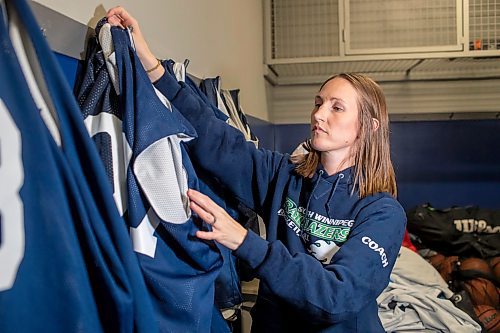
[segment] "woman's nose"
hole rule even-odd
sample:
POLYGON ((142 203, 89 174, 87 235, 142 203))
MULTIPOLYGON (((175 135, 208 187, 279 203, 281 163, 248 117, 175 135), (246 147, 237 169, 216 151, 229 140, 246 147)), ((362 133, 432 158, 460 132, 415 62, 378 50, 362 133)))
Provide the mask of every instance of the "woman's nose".
POLYGON ((321 105, 313 110, 312 116, 315 121, 325 121, 325 114, 326 116, 325 109, 326 109, 324 105, 321 105))

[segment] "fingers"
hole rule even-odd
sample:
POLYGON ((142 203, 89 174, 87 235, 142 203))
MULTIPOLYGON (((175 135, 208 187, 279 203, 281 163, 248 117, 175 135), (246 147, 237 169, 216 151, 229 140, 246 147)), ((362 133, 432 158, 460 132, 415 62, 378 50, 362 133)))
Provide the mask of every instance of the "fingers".
POLYGON ((155 66, 158 64, 158 60, 150 50, 146 41, 141 31, 137 20, 133 17, 121 6, 113 7, 107 12, 106 17, 108 21, 111 25, 120 27, 124 29, 129 27, 131 34, 132 34, 136 52, 145 70, 156 68, 156 69, 147 73, 149 79, 153 82, 161 78, 165 72, 163 66, 155 66))
POLYGON ((204 240, 216 240, 216 236, 215 236, 214 232, 198 231, 197 230, 196 235, 197 237, 204 240))
POLYGON ((196 202, 192 201, 190 203, 190 208, 203 220, 208 223, 212 225, 216 223, 216 216, 199 206, 196 202))
POLYGON ((122 7, 121 6, 117 6, 112 8, 107 12, 106 17, 109 18, 113 16, 115 16, 123 20, 130 19, 132 18, 133 19, 129 13, 122 7))
POLYGON ((190 207, 199 217, 212 226, 212 231, 197 231, 196 236, 201 239, 208 240, 214 240, 231 250, 237 249, 243 242, 247 234, 247 230, 235 221, 230 215, 207 196, 195 190, 190 189, 187 193, 190 200, 190 207))
POLYGON ((189 199, 202 209, 207 212, 215 216, 222 211, 222 208, 216 204, 213 200, 204 194, 195 190, 191 189, 189 189, 187 193, 189 199))
POLYGON ((109 10, 106 15, 108 22, 112 25, 119 26, 123 28, 128 27, 132 27, 133 29, 137 29, 138 27, 137 21, 122 7, 120 5, 109 10))

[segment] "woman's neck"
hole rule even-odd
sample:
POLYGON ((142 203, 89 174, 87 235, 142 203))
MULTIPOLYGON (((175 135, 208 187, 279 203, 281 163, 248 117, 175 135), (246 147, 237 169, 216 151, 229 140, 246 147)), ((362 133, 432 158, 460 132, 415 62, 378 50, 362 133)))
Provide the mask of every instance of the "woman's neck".
POLYGON ((348 154, 337 152, 321 152, 321 163, 323 167, 328 175, 332 175, 349 167, 354 165, 354 158, 347 155, 348 154))

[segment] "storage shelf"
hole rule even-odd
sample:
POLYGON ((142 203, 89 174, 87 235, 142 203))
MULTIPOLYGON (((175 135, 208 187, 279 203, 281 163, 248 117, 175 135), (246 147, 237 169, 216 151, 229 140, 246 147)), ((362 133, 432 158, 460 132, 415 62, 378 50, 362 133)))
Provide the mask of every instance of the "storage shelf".
POLYGON ((266 35, 266 77, 272 84, 281 85, 319 83, 332 74, 340 72, 357 72, 366 73, 383 81, 406 80, 500 78, 500 0, 267 0, 265 9, 266 35))

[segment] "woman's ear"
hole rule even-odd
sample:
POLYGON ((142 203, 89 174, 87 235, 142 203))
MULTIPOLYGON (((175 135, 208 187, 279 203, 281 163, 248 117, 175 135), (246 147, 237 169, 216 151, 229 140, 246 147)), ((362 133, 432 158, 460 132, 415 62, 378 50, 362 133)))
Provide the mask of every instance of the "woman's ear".
POLYGON ((380 124, 378 119, 374 118, 372 118, 372 127, 374 131, 377 131, 379 127, 380 124))

